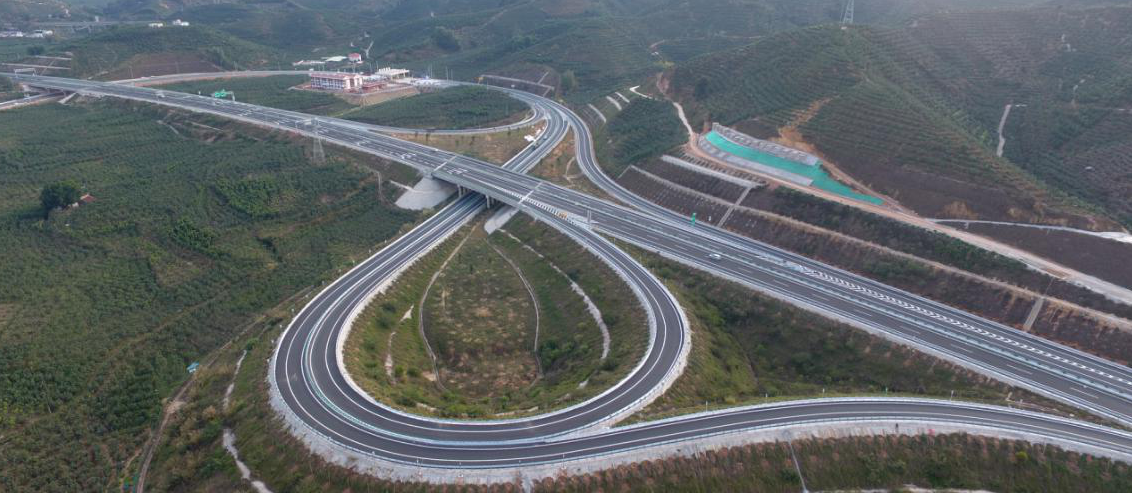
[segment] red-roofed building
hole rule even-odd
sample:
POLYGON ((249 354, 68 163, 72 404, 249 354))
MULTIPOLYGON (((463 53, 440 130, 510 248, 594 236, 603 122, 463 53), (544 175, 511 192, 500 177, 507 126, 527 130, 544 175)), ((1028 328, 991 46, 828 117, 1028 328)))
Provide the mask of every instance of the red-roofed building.
POLYGON ((360 74, 333 72, 312 72, 310 75, 312 88, 320 89, 346 91, 354 90, 360 88, 362 84, 363 78, 360 74))
POLYGON ((359 53, 350 53, 348 56, 349 61, 353 63, 361 63, 362 61, 362 55, 359 53))

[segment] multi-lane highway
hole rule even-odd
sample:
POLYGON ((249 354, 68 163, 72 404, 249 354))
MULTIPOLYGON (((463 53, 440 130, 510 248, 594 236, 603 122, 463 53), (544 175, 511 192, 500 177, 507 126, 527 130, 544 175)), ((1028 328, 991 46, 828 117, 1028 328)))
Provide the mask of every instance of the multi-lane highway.
POLYGON ((16 79, 36 86, 164 104, 297 131, 405 163, 431 175, 511 204, 568 234, 605 260, 631 284, 650 315, 651 343, 644 358, 623 382, 592 400, 554 413, 509 421, 451 422, 412 416, 381 406, 353 387, 341 368, 336 346, 351 315, 373 291, 479 207, 479 196, 460 200, 329 286, 305 308, 281 339, 272 372, 273 385, 288 412, 310 430, 343 447, 390 461, 448 467, 499 467, 574 459, 729 432, 793 424, 901 420, 958 424, 1028 433, 1036 439, 1084 444, 1127 456, 1132 453, 1132 435, 1116 430, 1001 408, 922 400, 817 400, 735 410, 609 431, 566 434, 605 422, 650 399, 678 369, 679 359, 687 347, 683 317, 669 293, 647 271, 596 233, 606 234, 931 351, 946 358, 1123 423, 1132 423, 1132 375, 1127 368, 1029 335, 828 266, 711 227, 696 226, 625 191, 602 174, 593 159, 588 130, 574 114, 550 101, 539 100, 549 124, 544 136, 559 135, 564 124, 574 129, 581 163, 603 188, 640 210, 619 206, 521 174, 521 159, 505 169, 462 156, 379 135, 351 123, 320 117, 317 124, 307 115, 194 96, 112 84, 19 75, 16 79))
MULTIPOLYGON (((438 129, 426 130, 370 124, 355 122, 357 126, 373 131, 404 134, 430 133, 436 135, 473 135, 497 133, 525 128, 538 121, 548 118, 547 111, 549 107, 541 102, 542 98, 532 94, 520 91, 506 90, 512 97, 530 106, 531 112, 522 120, 512 123, 487 127, 480 127, 461 129, 438 129)), ((289 75, 309 75, 309 71, 289 70, 272 70, 268 71, 205 72, 162 75, 114 81, 114 83, 146 87, 171 84, 182 82, 219 79, 224 78, 250 78, 289 75)), ((434 80, 420 87, 423 92, 432 88, 441 89, 461 85, 469 85, 464 83, 451 81, 434 80)))

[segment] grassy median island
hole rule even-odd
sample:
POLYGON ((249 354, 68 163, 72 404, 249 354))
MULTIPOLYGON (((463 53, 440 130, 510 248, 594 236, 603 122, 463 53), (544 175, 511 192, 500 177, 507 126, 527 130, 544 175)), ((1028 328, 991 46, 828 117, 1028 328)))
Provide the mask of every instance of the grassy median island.
POLYGON ((409 128, 430 129, 459 129, 492 127, 520 121, 531 111, 528 105, 499 91, 475 86, 458 86, 356 109, 342 116, 348 119, 378 125, 409 128))
POLYGON ((78 99, 68 105, 50 104, 0 112, 0 292, 0 472, 0 491, 98 491, 110 489, 135 462, 131 462, 151 427, 157 423, 165 399, 187 376, 186 367, 232 338, 267 309, 301 291, 330 280, 420 216, 391 206, 395 187, 380 184, 371 167, 386 177, 405 172, 397 165, 354 156, 327 146, 327 165, 313 165, 308 158, 310 141, 229 121, 107 99, 93 103, 78 99), (39 194, 46 185, 72 181, 92 196, 78 206, 50 211, 45 221, 39 194))
POLYGON ((537 302, 521 269, 493 245, 482 228, 474 228, 461 242, 461 246, 454 256, 449 258, 427 289, 423 299, 423 319, 419 323, 437 358, 438 374, 434 375, 439 388, 465 396, 471 401, 498 400, 510 401, 515 390, 528 388, 538 380, 540 372, 535 346, 541 322, 537 302))
POLYGON ((1067 415, 1075 410, 974 373, 928 355, 790 305, 737 284, 633 248, 639 258, 675 292, 693 325, 692 349, 687 369, 667 392, 631 419, 635 422, 664 416, 766 401, 850 395, 896 395, 964 399, 1067 415))
POLYGON ((470 224, 420 260, 362 313, 347 341, 345 357, 348 371, 358 384, 381 402, 416 412, 455 417, 500 417, 542 412, 563 407, 600 393, 632 370, 648 342, 644 313, 629 287, 593 255, 560 234, 524 216, 517 216, 502 230, 486 236, 479 221, 470 224), (578 291, 589 297, 601 313, 600 325, 578 291), (438 357, 435 363, 429 356, 426 343, 438 357), (419 319, 423 299, 424 323, 419 319))
POLYGON ((291 88, 310 80, 307 75, 280 75, 276 76, 228 78, 192 81, 154 86, 156 88, 208 96, 218 91, 226 90, 234 93, 237 101, 281 109, 321 115, 335 115, 353 108, 351 104, 342 99, 330 94, 312 91, 299 90, 291 88))

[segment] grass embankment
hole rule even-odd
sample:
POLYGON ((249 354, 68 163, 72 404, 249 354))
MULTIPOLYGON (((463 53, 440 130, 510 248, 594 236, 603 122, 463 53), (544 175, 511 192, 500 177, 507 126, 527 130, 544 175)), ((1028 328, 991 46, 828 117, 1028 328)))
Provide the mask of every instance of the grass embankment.
POLYGON ((543 179, 560 186, 581 192, 613 202, 618 202, 595 185, 587 178, 580 167, 574 154, 575 145, 574 134, 571 130, 558 146, 554 149, 530 171, 531 175, 543 179))
MULTIPOLYGON (((775 213, 847 235, 992 279, 1000 280, 1026 289, 1127 318, 1132 318, 1132 306, 1115 302, 1102 295, 1031 269, 1021 262, 943 234, 784 187, 753 189, 741 205, 775 213)), ((1096 270, 1100 262, 1084 261, 1077 267, 1096 270)), ((1085 240, 1075 245, 1082 248, 1089 247, 1091 242, 1085 240)), ((1053 251, 1032 247, 1037 252, 1052 255, 1053 251)), ((1028 245, 1016 241, 1014 245, 1024 248, 1028 245)), ((980 226, 974 226, 971 231, 980 232, 980 226)), ((1116 243, 1114 252, 1121 248, 1116 243)), ((1091 250, 1105 251, 1100 247, 1091 250)))
POLYGON ((541 482, 532 491, 577 492, 587 491, 670 492, 756 491, 761 492, 795 492, 802 489, 802 478, 810 491, 874 490, 880 488, 902 491, 909 485, 939 489, 1064 492, 1121 492, 1132 488, 1132 469, 1125 464, 1065 451, 1052 447, 959 434, 932 436, 894 436, 794 441, 789 447, 783 443, 768 443, 708 452, 689 458, 675 458, 645 462, 579 477, 558 478, 541 482))
POLYGON ((410 492, 436 491, 440 488, 418 483, 412 484, 390 482, 331 465, 312 453, 286 429, 269 403, 266 375, 274 345, 270 342, 279 336, 291 309, 299 310, 305 299, 281 307, 284 314, 281 320, 267 320, 219 354, 215 363, 200 370, 186 396, 185 403, 172 417, 151 466, 146 485, 156 491, 184 492, 195 491, 256 491, 246 482, 241 480, 234 461, 222 445, 222 430, 227 427, 232 430, 240 457, 249 467, 254 478, 264 481, 271 490, 280 493, 306 491, 352 491, 383 492, 392 490, 410 492), (223 405, 223 395, 228 384, 233 382, 234 386, 227 411, 223 405), (234 375, 235 363, 246 348, 248 352, 239 371, 234 375))
POLYGON ((330 94, 316 92, 290 89, 310 79, 305 75, 281 75, 279 76, 202 80, 156 86, 164 89, 208 96, 217 91, 226 90, 234 93, 237 101, 269 107, 322 115, 334 115, 348 110, 354 106, 330 94))
POLYGON ((343 115, 347 119, 378 125, 428 130, 433 129, 453 129, 484 128, 521 121, 530 111, 529 106, 498 91, 474 86, 458 86, 437 91, 399 99, 376 105, 360 108, 343 115))
POLYGON ((643 98, 636 98, 623 107, 622 111, 609 118, 608 124, 594 131, 595 152, 600 164, 607 174, 617 178, 630 165, 659 155, 671 149, 687 142, 687 134, 677 115, 675 108, 668 102, 643 98))
POLYGON ((276 133, 210 118, 171 113, 146 106, 100 102, 30 107, 0 113, 0 265, 0 373, 0 491, 92 491, 110 488, 158 417, 163 398, 186 377, 186 365, 219 346, 258 314, 298 291, 332 278, 337 270, 354 264, 366 251, 391 237, 417 215, 388 206, 393 197, 380 194, 374 174, 358 169, 363 164, 393 175, 397 165, 355 159, 327 148, 328 165, 312 166, 303 146, 276 133), (52 212, 45 222, 38 197, 45 184, 72 179, 96 199, 77 208, 52 212))
MULTIPOLYGON (((1132 289, 1132 264, 1112 262, 1115 258, 1132 258, 1132 244, 1071 231, 1045 230, 1030 227, 993 224, 969 224, 962 226, 967 230, 1038 254, 1045 258, 1051 259, 1063 265, 1072 267, 1082 272, 1127 288, 1132 289)), ((1126 318, 1132 319, 1132 306, 1129 306, 1126 318)))
POLYGON ((483 417, 531 410, 543 412, 595 395, 623 377, 635 364, 646 344, 647 336, 643 312, 629 288, 615 275, 596 259, 579 245, 523 216, 512 219, 507 231, 485 236, 479 225, 469 226, 422 259, 364 311, 347 341, 346 362, 352 377, 376 399, 405 409, 447 416, 483 417), (586 310, 582 298, 570 288, 573 280, 598 306, 612 342, 608 358, 601 360, 602 336, 596 321, 586 310), (426 287, 444 265, 425 302, 425 334, 438 357, 441 375, 439 386, 420 331, 419 306, 426 287), (538 305, 539 329, 537 352, 533 340, 533 304, 515 268, 530 284, 538 305))
POLYGON ((693 346, 687 369, 666 393, 632 419, 638 420, 746 403, 760 403, 767 399, 806 398, 837 395, 867 394, 872 395, 897 394, 966 399, 1006 404, 1005 398, 1040 404, 1036 409, 1046 411, 1063 409, 1057 405, 905 347, 794 307, 736 284, 635 249, 632 250, 677 294, 693 326, 693 346))
POLYGON ((512 129, 501 132, 485 134, 459 135, 432 134, 425 132, 409 134, 393 134, 396 137, 479 159, 488 162, 502 165, 531 143, 525 137, 529 135, 533 135, 540 129, 545 128, 545 124, 538 125, 519 129, 512 129))

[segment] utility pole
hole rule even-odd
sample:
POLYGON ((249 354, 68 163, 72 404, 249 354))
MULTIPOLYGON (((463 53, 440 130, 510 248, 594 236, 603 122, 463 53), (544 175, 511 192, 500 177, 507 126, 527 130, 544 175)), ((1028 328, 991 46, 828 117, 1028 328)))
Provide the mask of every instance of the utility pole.
POLYGON ((312 119, 313 125, 313 129, 315 134, 314 139, 314 146, 312 152, 312 158, 315 164, 320 166, 326 164, 326 159, 319 130, 318 122, 317 118, 312 119))
POLYGON ((854 0, 847 0, 846 6, 842 17, 841 24, 846 25, 850 25, 854 23, 854 0))

